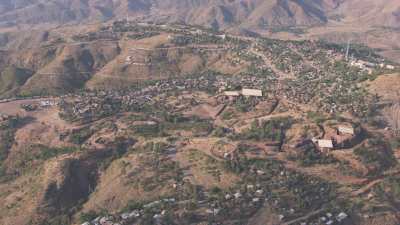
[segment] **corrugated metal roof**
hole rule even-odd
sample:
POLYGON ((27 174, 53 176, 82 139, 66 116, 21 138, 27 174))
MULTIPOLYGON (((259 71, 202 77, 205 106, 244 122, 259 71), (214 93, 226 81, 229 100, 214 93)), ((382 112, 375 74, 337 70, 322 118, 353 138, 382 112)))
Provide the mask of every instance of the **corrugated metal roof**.
POLYGON ((256 89, 243 89, 242 91, 242 95, 247 96, 263 96, 262 90, 256 89))
POLYGON ((320 139, 316 142, 318 142, 318 146, 321 148, 333 148, 333 144, 332 140, 326 139, 320 139))
POLYGON ((239 96, 240 94, 240 92, 238 91, 226 91, 225 90, 224 95, 229 96, 239 96))
POLYGON ((352 127, 339 126, 338 129, 339 132, 341 133, 352 134, 353 136, 354 132, 354 128, 352 127))

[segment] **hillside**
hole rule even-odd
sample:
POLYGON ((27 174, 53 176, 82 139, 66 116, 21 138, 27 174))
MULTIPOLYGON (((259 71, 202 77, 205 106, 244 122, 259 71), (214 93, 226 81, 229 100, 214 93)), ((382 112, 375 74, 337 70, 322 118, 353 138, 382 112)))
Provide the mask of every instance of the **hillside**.
POLYGON ((64 1, 57 0, 53 1, 42 1, 38 0, 26 1, 17 1, 15 5, 10 0, 1 2, 0 20, 4 26, 22 24, 29 24, 52 23, 61 24, 71 22, 76 22, 102 20, 125 17, 127 15, 134 17, 142 17, 153 20, 161 20, 171 22, 183 22, 191 24, 205 25, 217 28, 222 28, 245 23, 250 26, 280 26, 303 25, 314 25, 323 23, 327 21, 326 15, 324 13, 325 7, 330 7, 331 5, 318 1, 295 1, 287 0, 272 2, 267 2, 258 0, 246 1, 230 1, 220 0, 216 1, 202 0, 191 1, 187 0, 145 1, 141 0, 129 1, 125 0, 113 1, 89 1, 85 2, 72 0, 64 1))
POLYGON ((400 225, 400 91, 400 3, 396 0, 63 0, 0 0, 0 201, 0 225, 302 225, 400 225))
MULTIPOLYGON (((241 35, 260 35, 282 39, 294 39, 298 40, 321 39, 342 43, 352 40, 381 50, 380 54, 400 63, 399 39, 400 17, 400 3, 396 0, 385 0, 381 1, 367 0, 274 0, 270 1, 254 0, 239 1, 225 0, 154 0, 150 1, 138 0, 119 0, 115 1, 103 0, 80 1, 76 0, 54 0, 50 1, 30 0, 0 1, 0 46, 4 47, 13 42, 12 31, 19 30, 30 30, 24 34, 30 39, 31 32, 35 33, 37 29, 57 29, 61 27, 73 27, 79 24, 93 25, 128 18, 132 21, 141 22, 174 23, 197 25, 241 35)), ((37 37, 46 38, 46 36, 37 37)))
POLYGON ((358 44, 351 49, 351 61, 345 61, 345 46, 323 41, 287 41, 258 37, 234 36, 194 26, 141 24, 122 21, 100 26, 87 26, 52 30, 47 33, 36 32, 29 41, 23 36, 11 43, 19 50, 7 51, 0 62, 7 68, 0 75, 2 96, 19 96, 0 101, 0 197, 0 224, 11 225, 186 224, 314 224, 324 221, 338 225, 399 224, 398 211, 399 198, 398 187, 400 182, 397 91, 399 64, 391 64, 372 49, 358 44))
MULTIPOLYGON (((339 54, 343 54, 345 46, 332 44, 322 41, 292 41, 288 42, 265 38, 253 38, 230 35, 193 26, 140 24, 123 21, 118 21, 100 26, 76 26, 75 30, 65 29, 56 29, 49 31, 37 31, 27 38, 17 32, 9 35, 15 38, 7 44, 10 50, 5 50, 1 56, 0 66, 5 68, 10 67, 15 69, 4 70, 0 78, 5 82, 0 87, 0 96, 7 97, 18 95, 25 96, 55 94, 63 94, 87 88, 94 89, 100 88, 104 89, 128 87, 142 81, 162 80, 177 77, 197 76, 199 74, 211 72, 236 75, 246 73, 257 73, 268 71, 278 74, 297 74, 306 73, 309 69, 316 70, 323 70, 318 59, 310 58, 305 61, 300 51, 315 51, 319 48, 324 51, 324 57, 328 58, 331 51, 335 51, 339 54), (265 68, 254 68, 264 56, 268 63, 265 68), (269 52, 266 57, 255 50, 260 50, 260 44, 269 52), (305 44, 304 49, 298 49, 301 43, 305 44)), ((383 63, 385 59, 375 54, 372 49, 362 46, 355 46, 351 49, 350 54, 361 59, 372 60, 376 63, 383 63)))

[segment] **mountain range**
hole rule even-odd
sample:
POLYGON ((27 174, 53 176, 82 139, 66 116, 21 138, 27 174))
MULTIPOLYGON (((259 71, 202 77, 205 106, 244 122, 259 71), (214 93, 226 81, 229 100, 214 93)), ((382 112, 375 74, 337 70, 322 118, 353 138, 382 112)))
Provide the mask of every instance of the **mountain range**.
POLYGON ((275 0, 152 0, 34 0, 2 0, 0 4, 0 25, 4 27, 20 25, 58 24, 104 21, 119 18, 124 18, 128 16, 133 19, 169 22, 177 22, 200 25, 221 29, 236 27, 256 30, 297 26, 309 27, 330 24, 356 24, 364 26, 380 26, 400 28, 400 2, 395 0, 275 0))

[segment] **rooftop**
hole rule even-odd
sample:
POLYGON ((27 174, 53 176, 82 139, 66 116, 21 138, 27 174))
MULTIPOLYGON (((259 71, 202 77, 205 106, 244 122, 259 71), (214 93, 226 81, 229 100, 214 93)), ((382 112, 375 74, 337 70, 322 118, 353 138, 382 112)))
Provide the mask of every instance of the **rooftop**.
POLYGON ((333 148, 333 144, 332 140, 326 139, 319 139, 318 141, 317 139, 318 146, 321 148, 333 148))

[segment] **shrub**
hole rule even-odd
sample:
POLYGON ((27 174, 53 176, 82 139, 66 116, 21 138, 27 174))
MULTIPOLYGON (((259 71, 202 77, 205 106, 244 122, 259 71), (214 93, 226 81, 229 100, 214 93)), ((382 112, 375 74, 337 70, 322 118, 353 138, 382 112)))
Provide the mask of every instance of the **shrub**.
POLYGON ((241 139, 256 140, 258 141, 268 139, 266 140, 281 142, 284 137, 284 132, 291 126, 293 122, 291 118, 276 118, 266 121, 262 121, 261 123, 257 120, 253 121, 250 128, 237 136, 237 138, 241 139))
POLYGON ((75 144, 80 145, 82 144, 87 140, 94 134, 94 130, 90 129, 90 127, 86 127, 77 131, 73 131, 73 132, 70 136, 70 141, 75 144))
POLYGON ((377 175, 386 170, 394 166, 397 162, 393 155, 391 147, 380 138, 375 138, 368 141, 368 143, 354 150, 354 153, 359 157, 361 161, 369 167, 372 174, 370 175, 377 175))
POLYGON ((79 151, 79 149, 74 147, 69 147, 53 148, 45 146, 39 146, 41 147, 40 151, 41 150, 38 154, 35 154, 35 158, 37 159, 46 160, 63 154, 72 153, 76 151, 79 151))
POLYGON ((79 219, 80 222, 83 223, 89 221, 91 221, 99 216, 100 215, 96 212, 91 210, 91 211, 85 213, 85 212, 80 214, 79 219))

